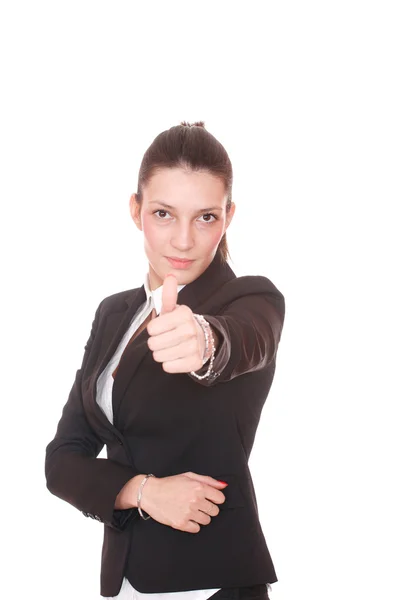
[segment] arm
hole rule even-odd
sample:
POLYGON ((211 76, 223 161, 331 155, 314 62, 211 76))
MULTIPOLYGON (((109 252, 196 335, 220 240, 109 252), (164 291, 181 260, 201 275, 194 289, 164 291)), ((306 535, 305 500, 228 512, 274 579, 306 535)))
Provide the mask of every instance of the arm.
MULTIPOLYGON (((252 294, 238 298, 228 305, 221 315, 203 315, 210 324, 214 333, 219 339, 219 343, 214 360, 212 377, 199 380, 189 373, 190 378, 206 386, 210 386, 220 382, 225 382, 245 373, 256 371, 269 365, 275 358, 283 326, 285 311, 284 297, 277 291, 272 293, 252 294)), ((207 372, 209 361, 196 373, 201 375, 207 372)))
POLYGON ((63 409, 54 439, 46 446, 45 467, 46 484, 50 492, 82 511, 85 516, 90 516, 118 530, 124 529, 128 522, 138 515, 137 509, 119 510, 115 507, 116 497, 125 483, 137 474, 132 468, 111 460, 96 458, 105 444, 88 423, 83 406, 81 391, 81 378, 97 331, 101 302, 95 315, 89 339, 86 345, 81 367, 77 372, 68 400, 63 409))

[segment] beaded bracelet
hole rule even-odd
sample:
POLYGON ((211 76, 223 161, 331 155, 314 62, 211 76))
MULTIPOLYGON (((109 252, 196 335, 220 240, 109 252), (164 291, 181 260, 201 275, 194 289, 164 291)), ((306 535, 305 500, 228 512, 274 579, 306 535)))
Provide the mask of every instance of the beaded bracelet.
POLYGON ((209 376, 211 372, 214 360, 215 354, 215 347, 214 340, 210 325, 202 315, 197 314, 193 314, 197 321, 201 326, 203 330, 205 337, 205 349, 203 359, 203 365, 207 362, 208 358, 206 358, 208 352, 209 346, 209 341, 211 340, 212 353, 211 354, 209 367, 207 371, 204 375, 199 375, 193 371, 189 373, 199 379, 203 379, 209 376))
POLYGON ((137 499, 137 506, 139 513, 142 518, 142 519, 147 520, 150 518, 150 514, 146 517, 144 517, 141 509, 140 504, 142 494, 142 490, 144 485, 148 479, 149 477, 153 477, 156 475, 152 474, 147 474, 142 481, 139 487, 137 499))

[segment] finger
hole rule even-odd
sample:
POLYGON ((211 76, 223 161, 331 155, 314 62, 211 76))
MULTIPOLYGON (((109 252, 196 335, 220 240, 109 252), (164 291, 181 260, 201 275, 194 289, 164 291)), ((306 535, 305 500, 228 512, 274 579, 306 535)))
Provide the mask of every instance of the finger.
POLYGON ((206 525, 210 524, 211 520, 211 516, 200 510, 198 510, 195 517, 194 517, 197 523, 198 523, 201 525, 206 525))
POLYGON ((158 362, 170 362, 180 360, 187 361, 190 367, 194 361, 198 365, 198 360, 197 347, 195 341, 191 339, 181 341, 178 337, 173 335, 169 337, 169 333, 167 333, 158 335, 152 343, 153 349, 148 342, 148 347, 152 350, 154 359, 158 362))
MULTIPOLYGON (((193 343, 193 348, 191 354, 195 353, 197 346, 195 346, 193 335, 190 335, 190 330, 186 325, 179 324, 176 317, 169 318, 177 313, 168 313, 159 317, 158 316, 159 321, 153 324, 152 329, 154 337, 148 341, 149 348, 153 351, 157 351, 169 348, 189 342, 193 343), (161 324, 160 323, 160 319, 162 319, 161 324), (162 325, 163 330, 160 329, 162 325)), ((187 355, 189 347, 186 347, 184 355, 187 355)), ((179 355, 173 356, 171 357, 174 358, 179 357, 179 355)))
POLYGON ((201 511, 211 517, 216 516, 219 514, 220 510, 218 506, 212 502, 206 499, 205 500, 205 501, 199 509, 201 511))
POLYGON ((183 474, 190 478, 201 482, 214 487, 226 486, 228 485, 227 483, 217 479, 213 478, 213 477, 192 472, 187 472, 183 474))
POLYGON ((173 311, 175 309, 177 302, 178 290, 177 277, 173 274, 168 274, 165 278, 163 283, 162 298, 162 304, 160 314, 173 311))
POLYGON ((197 533, 201 531, 201 526, 196 522, 192 520, 189 520, 187 524, 182 530, 183 531, 185 531, 189 533, 197 533))

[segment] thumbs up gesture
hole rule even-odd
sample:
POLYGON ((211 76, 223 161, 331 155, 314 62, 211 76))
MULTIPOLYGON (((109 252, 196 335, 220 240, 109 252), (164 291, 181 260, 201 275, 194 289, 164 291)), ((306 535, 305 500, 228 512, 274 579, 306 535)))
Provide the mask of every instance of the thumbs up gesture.
POLYGON ((178 283, 174 274, 169 274, 164 278, 162 294, 162 307, 159 315, 148 323, 147 328, 149 336, 147 343, 152 353, 155 361, 162 363, 163 370, 169 373, 186 373, 199 370, 202 366, 205 343, 203 330, 193 315, 192 311, 187 305, 177 305, 178 291, 178 283))

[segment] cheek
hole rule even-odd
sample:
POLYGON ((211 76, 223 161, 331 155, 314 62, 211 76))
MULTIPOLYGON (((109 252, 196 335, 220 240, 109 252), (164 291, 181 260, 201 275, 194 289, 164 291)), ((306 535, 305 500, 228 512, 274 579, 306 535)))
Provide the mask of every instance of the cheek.
POLYGON ((220 225, 222 226, 213 228, 213 229, 210 233, 208 240, 210 247, 214 247, 218 245, 223 234, 223 230, 224 228, 223 224, 220 225))
POLYGON ((160 235, 159 228, 156 227, 153 220, 152 221, 151 215, 144 214, 143 216, 142 223, 143 233, 147 243, 150 246, 157 246, 157 239, 159 242, 161 237, 160 235))

